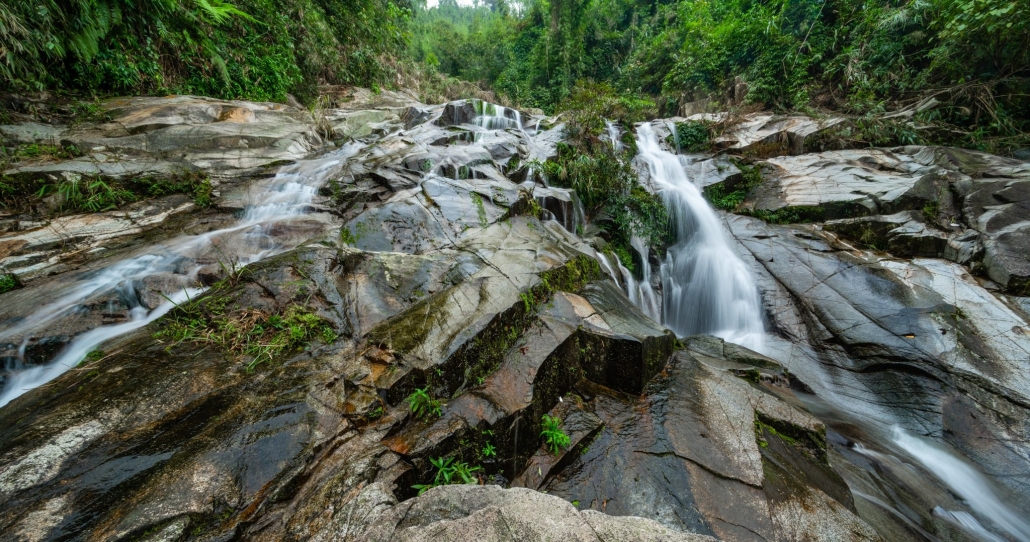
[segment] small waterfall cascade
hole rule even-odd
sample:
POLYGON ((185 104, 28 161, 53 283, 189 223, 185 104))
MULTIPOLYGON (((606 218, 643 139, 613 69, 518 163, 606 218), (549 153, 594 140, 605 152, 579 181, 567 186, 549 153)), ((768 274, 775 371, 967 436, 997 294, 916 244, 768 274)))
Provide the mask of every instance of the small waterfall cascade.
POLYGON ((473 121, 474 124, 488 130, 496 130, 515 129, 520 131, 524 131, 521 114, 517 109, 510 109, 503 106, 479 100, 474 100, 473 103, 477 114, 473 121))
MULTIPOLYGON (((1013 540, 1030 541, 1030 523, 1022 515, 1011 509, 993 489, 993 483, 975 468, 942 448, 938 444, 911 434, 896 425, 893 429, 892 442, 941 480, 979 516, 990 521, 993 527, 1013 540)), ((934 509, 934 514, 949 520, 981 540, 1006 540, 991 533, 972 515, 967 512, 946 510, 939 506, 934 509)))
POLYGON ((643 312, 656 321, 660 321, 661 317, 658 300, 649 279, 651 276, 651 267, 649 259, 649 249, 645 241, 641 238, 634 236, 631 240, 631 247, 637 252, 640 257, 641 262, 641 275, 642 279, 634 288, 629 290, 629 297, 643 312))
POLYGON ((681 158, 662 149, 650 123, 644 123, 637 130, 638 156, 649 169, 651 178, 656 182, 667 205, 676 235, 676 242, 669 249, 660 270, 662 281, 662 323, 680 336, 710 334, 758 351, 762 349, 765 335, 761 300, 754 280, 750 272, 731 247, 719 218, 704 198, 701 191, 688 177, 681 158))
POLYGON ((614 123, 609 120, 605 121, 608 137, 613 147, 616 152, 621 152, 624 147, 621 141, 621 129, 614 123))
POLYGON ((679 138, 679 133, 676 125, 673 121, 668 121, 667 126, 670 131, 673 138, 675 148, 677 154, 681 154, 681 144, 679 138))
POLYGON ((228 265, 241 267, 293 248, 307 239, 285 236, 272 226, 309 214, 319 187, 332 175, 340 171, 344 162, 360 150, 362 144, 351 144, 318 159, 301 161, 284 167, 272 178, 254 185, 250 195, 255 204, 248 206, 239 220, 229 227, 199 235, 179 237, 153 247, 145 253, 121 261, 91 273, 66 287, 66 292, 17 324, 0 332, 0 340, 22 337, 22 352, 27 341, 63 318, 74 318, 81 307, 99 298, 114 295, 128 308, 128 321, 93 329, 77 336, 47 365, 23 366, 13 373, 0 391, 0 408, 27 391, 47 383, 76 365, 103 342, 144 326, 165 314, 175 306, 204 291, 197 278, 203 259, 229 259, 228 265), (155 307, 146 307, 137 293, 144 279, 160 274, 173 277, 179 288, 163 292, 167 300, 155 307), (232 254, 226 254, 222 247, 231 247, 232 254))

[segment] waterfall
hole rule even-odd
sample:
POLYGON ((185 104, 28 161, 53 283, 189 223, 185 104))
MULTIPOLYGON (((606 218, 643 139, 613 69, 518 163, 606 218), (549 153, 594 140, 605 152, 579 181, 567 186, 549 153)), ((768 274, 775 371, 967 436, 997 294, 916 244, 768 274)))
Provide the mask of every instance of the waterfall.
POLYGON ((656 321, 660 321, 661 317, 657 297, 650 283, 651 269, 649 258, 649 248, 644 240, 634 235, 631 240, 631 246, 639 254, 642 263, 641 274, 643 280, 637 284, 634 292, 631 292, 631 300, 646 314, 656 321))
POLYGON ((0 340, 24 335, 23 341, 43 331, 62 318, 71 317, 92 300, 115 292, 128 309, 128 321, 91 330, 76 336, 48 365, 24 367, 12 374, 0 392, 0 408, 29 390, 47 383, 76 365, 103 342, 144 326, 171 310, 174 306, 203 291, 195 277, 201 266, 198 262, 214 248, 221 257, 231 260, 222 264, 241 267, 292 248, 306 239, 277 239, 278 233, 274 225, 307 214, 319 187, 332 175, 339 172, 344 162, 360 150, 361 144, 351 144, 319 159, 302 161, 282 168, 272 179, 258 183, 250 190, 253 201, 261 203, 247 207, 239 220, 229 227, 199 235, 180 237, 151 248, 148 252, 116 263, 91 273, 67 286, 67 292, 10 328, 0 331, 0 340), (137 291, 144 279, 159 274, 170 274, 178 279, 180 289, 166 292, 168 300, 151 309, 140 300, 137 291), (233 255, 225 254, 218 246, 232 247, 233 255))
POLYGON ((606 120, 605 123, 609 139, 615 151, 620 152, 623 150, 623 145, 620 139, 621 131, 618 126, 609 120, 606 120))
MULTIPOLYGON (((1006 505, 992 489, 992 485, 989 479, 972 466, 941 448, 931 441, 914 436, 895 425, 893 429, 893 442, 940 479, 974 511, 994 523, 996 527, 1016 540, 1030 541, 1030 523, 1006 505)), ((984 539, 999 539, 985 532, 979 523, 965 512, 952 512, 937 506, 934 514, 950 519, 970 532, 978 535, 984 539)))
POLYGON ((662 323, 680 336, 710 334, 761 352, 764 340, 763 312, 760 297, 754 280, 746 266, 733 251, 720 220, 704 198, 699 188, 688 178, 681 158, 662 149, 652 126, 645 122, 637 130, 637 144, 640 158, 648 166, 651 177, 657 184, 667 205, 676 235, 676 242, 669 249, 660 270, 663 294, 662 323))
POLYGON ((509 109, 502 106, 479 100, 473 102, 477 114, 473 121, 474 124, 488 130, 495 130, 516 129, 520 131, 524 131, 520 112, 515 109, 509 109))

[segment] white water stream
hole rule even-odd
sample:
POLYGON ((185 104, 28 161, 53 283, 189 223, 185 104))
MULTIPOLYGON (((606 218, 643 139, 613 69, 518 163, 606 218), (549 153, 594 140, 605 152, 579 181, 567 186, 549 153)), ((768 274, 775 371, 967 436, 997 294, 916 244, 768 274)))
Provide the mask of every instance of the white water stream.
POLYGON ((128 307, 128 321, 100 327, 78 335, 47 365, 26 367, 10 376, 0 393, 0 408, 27 391, 45 384, 72 368, 105 341, 142 327, 158 318, 186 299, 203 291, 196 276, 201 266, 197 261, 214 254, 225 266, 239 268, 292 248, 305 239, 282 238, 273 227, 309 213, 318 188, 332 175, 339 172, 344 162, 359 151, 362 145, 351 144, 317 159, 301 161, 284 167, 272 178, 252 185, 249 196, 255 203, 245 209, 241 218, 233 226, 199 235, 178 237, 152 248, 146 253, 110 265, 68 285, 65 293, 12 327, 0 331, 0 340, 22 337, 23 346, 60 319, 72 316, 85 305, 101 297, 116 294, 128 307), (153 308, 145 306, 136 291, 142 280, 161 274, 177 278, 177 289, 163 292, 169 299, 153 308))
MULTIPOLYGON (((662 149, 650 123, 643 123, 637 130, 638 157, 646 164, 666 203, 676 234, 676 242, 668 248, 666 258, 660 270, 663 292, 662 323, 680 336, 705 334, 714 335, 757 351, 762 351, 765 335, 761 300, 754 279, 746 266, 733 251, 719 218, 704 198, 700 189, 688 176, 681 157, 662 149)), ((642 259, 646 261, 647 253, 641 253, 642 259)))
MULTIPOLYGON (((666 202, 676 232, 676 243, 670 247, 660 270, 663 291, 660 320, 657 314, 657 301, 647 279, 651 274, 646 243, 634 237, 631 247, 641 256, 644 280, 638 282, 616 257, 612 263, 601 254, 602 266, 626 291, 629 298, 642 310, 681 336, 710 334, 761 352, 765 336, 761 299, 750 271, 734 252, 721 222, 691 177, 703 177, 704 171, 692 171, 685 158, 662 149, 651 123, 643 123, 637 130, 638 156, 646 166, 666 202)), ((1010 540, 1030 542, 1030 523, 1000 497, 1004 492, 975 467, 931 440, 915 436, 895 425, 890 437, 881 439, 887 446, 917 461, 921 468, 941 481, 969 510, 949 510, 937 505, 932 513, 976 539, 991 542, 1010 540)), ((895 456, 875 452, 855 442, 856 451, 884 465, 905 464, 895 456)), ((858 494, 863 498, 894 513, 918 531, 927 534, 922 528, 890 504, 870 495, 858 494)), ((619 128, 608 122, 608 135, 613 146, 618 147, 619 128)), ((870 434, 879 433, 871 426, 870 434)))
MULTIPOLYGON (((943 482, 975 512, 982 517, 990 520, 998 530, 1015 540, 1030 541, 1030 522, 1004 503, 994 490, 992 482, 978 470, 932 441, 913 435, 895 425, 892 438, 895 444, 943 482)), ((1003 540, 987 531, 972 515, 962 511, 949 511, 937 506, 933 513, 957 524, 971 534, 983 540, 1003 540)))
POLYGON ((474 124, 488 130, 498 130, 515 129, 520 131, 524 131, 521 114, 517 109, 510 109, 503 106, 477 100, 474 103, 477 114, 473 121, 474 124))

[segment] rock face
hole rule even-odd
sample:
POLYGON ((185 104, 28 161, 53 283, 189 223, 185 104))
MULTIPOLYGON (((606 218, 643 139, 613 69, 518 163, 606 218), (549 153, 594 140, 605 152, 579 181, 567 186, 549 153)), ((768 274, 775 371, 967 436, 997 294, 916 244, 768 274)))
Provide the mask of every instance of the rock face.
POLYGON ((1030 202, 1024 194, 1030 177, 1030 164, 967 150, 923 147, 902 147, 893 149, 848 150, 775 158, 764 161, 768 179, 749 194, 745 206, 753 210, 771 212, 800 209, 810 216, 832 219, 873 216, 846 223, 832 223, 833 229, 863 243, 892 251, 903 257, 920 256, 942 257, 960 263, 983 267, 985 274, 1010 293, 1022 294, 1030 277, 1030 261, 1027 257, 1027 229, 1025 209, 1030 202), (897 216, 880 218, 874 215, 892 214, 915 210, 902 222, 897 216), (897 228, 885 228, 888 223, 897 223, 897 228))
MULTIPOLYGON (((543 186, 523 163, 552 156, 563 132, 510 109, 492 125, 479 102, 422 105, 403 92, 340 91, 313 114, 281 106, 180 97, 115 100, 105 105, 114 122, 63 127, 24 125, 0 127, 8 139, 64 138, 118 157, 122 175, 179 167, 197 168, 218 178, 215 207, 197 214, 186 196, 164 196, 115 211, 19 225, 0 235, 0 268, 19 272, 26 287, 2 295, 4 376, 51 361, 66 344, 105 324, 133 322, 127 296, 147 310, 165 306, 168 314, 107 341, 62 375, 0 408, 0 538, 19 540, 560 540, 613 541, 970 539, 955 512, 970 506, 970 497, 888 454, 889 433, 933 436, 997 476, 1002 495, 1029 496, 1030 384, 1024 365, 1030 348, 1030 301, 1017 295, 1030 272, 1021 242, 1026 164, 956 149, 905 148, 802 154, 804 138, 836 122, 760 116, 728 132, 725 146, 766 159, 766 180, 748 194, 745 212, 781 221, 787 211, 806 208, 821 224, 780 226, 747 216, 725 215, 727 230, 761 290, 770 334, 762 354, 710 337, 677 338, 633 304, 619 286, 568 189, 543 186), (9 334, 37 311, 126 258, 153 255, 153 245, 179 246, 178 229, 204 240, 214 230, 233 233, 113 292, 88 295, 42 329, 9 334), (285 184, 267 184, 278 161, 291 161, 271 179, 293 179, 309 196, 285 218, 238 222, 257 206, 276 204, 285 184), (246 262, 217 259, 216 251, 252 246, 246 262), (207 289, 168 306, 166 297, 187 286, 207 289), (322 159, 309 156, 322 139, 332 135, 343 148, 321 147, 322 159)), ((741 172, 724 157, 686 159, 700 185, 738 182, 741 172)), ((82 159, 40 164, 59 176, 82 172, 82 159)), ((644 186, 659 192, 661 183, 642 175, 644 186)))
MULTIPOLYGON (((733 216, 728 219, 729 228, 753 263, 775 335, 769 354, 783 361, 789 372, 825 402, 839 434, 837 451, 861 466, 870 460, 845 445, 850 439, 866 442, 878 431, 888 436, 895 425, 915 434, 937 436, 989 472, 1026 472, 1030 384, 1025 369, 1030 321, 1019 298, 991 294, 960 265, 943 260, 917 257, 908 261, 857 251, 813 226, 774 226, 755 219, 733 216), (990 435, 1011 435, 1003 443, 990 435)), ((928 494, 918 483, 896 472, 888 482, 859 468, 850 472, 849 485, 863 488, 868 501, 904 512, 911 522, 924 524, 941 536, 949 527, 926 512, 951 500, 946 490, 936 489, 938 502, 902 503, 899 494, 928 494)), ((1030 477, 1015 474, 998 480, 1018 495, 1029 494, 1030 477)), ((904 536, 922 536, 902 525, 904 536)))

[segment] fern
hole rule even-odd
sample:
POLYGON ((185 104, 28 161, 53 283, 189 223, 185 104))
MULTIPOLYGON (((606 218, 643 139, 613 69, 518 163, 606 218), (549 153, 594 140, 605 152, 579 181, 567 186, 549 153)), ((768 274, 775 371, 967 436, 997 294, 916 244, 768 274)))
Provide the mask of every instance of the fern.
POLYGON ((213 24, 222 24, 229 21, 234 15, 254 22, 258 22, 253 17, 238 8, 233 4, 219 0, 192 0, 194 4, 200 11, 203 18, 213 24))

